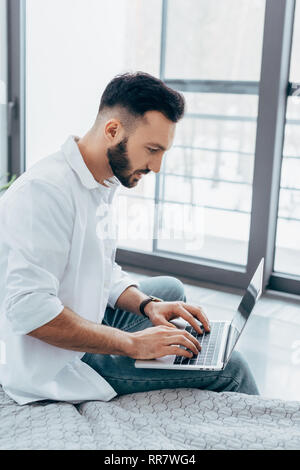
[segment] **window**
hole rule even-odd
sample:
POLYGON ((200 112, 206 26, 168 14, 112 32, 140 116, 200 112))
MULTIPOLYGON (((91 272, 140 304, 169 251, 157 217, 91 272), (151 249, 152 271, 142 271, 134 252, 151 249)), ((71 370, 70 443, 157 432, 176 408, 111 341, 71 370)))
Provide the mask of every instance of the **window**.
POLYGON ((260 75, 261 55, 265 0, 228 0, 224 1, 216 0, 172 0, 168 2, 166 29, 166 41, 165 78, 171 78, 205 80, 216 80, 245 81, 259 80, 260 75))
MULTIPOLYGON (((251 196, 255 145, 258 96, 252 96, 253 88, 244 90, 244 94, 218 93, 213 82, 226 80, 227 88, 244 80, 250 81, 259 80, 264 20, 265 1, 229 0, 225 2, 189 0, 185 2, 174 0, 165 3, 163 18, 161 76, 185 94, 187 105, 187 114, 177 127, 177 135, 173 148, 165 157, 163 167, 157 182, 158 193, 154 206, 149 207, 150 213, 154 211, 154 223, 143 230, 144 240, 137 248, 150 250, 153 238, 152 251, 158 253, 173 253, 196 259, 207 259, 241 265, 247 265, 248 246, 251 212, 251 196), (209 93, 201 93, 201 80, 210 84, 209 93), (198 87, 199 91, 189 91, 198 87)), ((138 243, 127 238, 120 246, 136 248, 138 243)), ((145 219, 141 218, 141 227, 145 227, 145 219)), ((145 198, 144 203, 149 204, 149 198, 145 198)), ((132 194, 127 191, 128 197, 132 194)))

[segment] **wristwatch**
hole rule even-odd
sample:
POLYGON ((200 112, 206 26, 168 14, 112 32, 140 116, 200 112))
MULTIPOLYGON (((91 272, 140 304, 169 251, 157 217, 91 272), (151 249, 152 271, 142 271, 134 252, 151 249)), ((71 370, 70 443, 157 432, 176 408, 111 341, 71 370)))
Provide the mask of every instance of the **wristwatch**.
POLYGON ((163 302, 163 299, 157 298, 159 297, 149 296, 148 298, 141 302, 139 309, 142 314, 143 315, 148 318, 148 317, 145 312, 144 309, 147 304, 153 301, 154 302, 163 302))

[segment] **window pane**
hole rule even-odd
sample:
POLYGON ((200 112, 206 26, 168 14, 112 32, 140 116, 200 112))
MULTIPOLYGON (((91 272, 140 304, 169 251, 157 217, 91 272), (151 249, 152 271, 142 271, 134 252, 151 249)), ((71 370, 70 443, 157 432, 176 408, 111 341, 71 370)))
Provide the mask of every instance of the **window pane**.
POLYGON ((248 248, 247 239, 249 231, 250 217, 246 214, 241 214, 233 212, 229 216, 227 211, 204 208, 201 212, 201 207, 196 209, 186 205, 185 206, 165 203, 162 207, 162 213, 163 225, 159 234, 159 249, 168 252, 175 252, 182 255, 237 264, 246 264, 248 248), (221 229, 222 237, 219 235, 221 229))
MULTIPOLYGON (((299 248, 300 232, 300 182, 299 178, 300 172, 300 96, 290 96, 288 99, 282 166, 278 216, 277 225, 275 257, 274 262, 274 271, 300 276, 300 252, 299 248)), ((298 0, 296 6, 291 60, 290 81, 300 81, 300 67, 299 63, 300 45, 300 5, 298 0)))
POLYGON ((178 125, 173 148, 165 156, 160 180, 161 222, 158 238, 158 249, 170 251, 189 256, 198 256, 203 258, 245 265, 247 261, 250 222, 256 127, 256 120, 258 101, 258 96, 185 93, 188 114, 178 125))
POLYGON ((152 251, 153 241, 153 233, 154 213, 155 207, 153 199, 149 200, 144 198, 132 197, 131 195, 127 197, 119 196, 117 203, 118 217, 118 246, 122 248, 143 251, 152 251))
POLYGON ((7 182, 7 41, 6 18, 6 0, 0 0, 0 187, 7 182))
POLYGON ((264 19, 265 1, 261 0, 171 0, 168 4, 166 55, 166 67, 165 74, 166 78, 226 80, 259 80, 264 19))
POLYGON ((275 255, 274 270, 285 273, 300 275, 300 252, 299 248, 300 232, 300 182, 299 178, 300 172, 300 97, 290 97, 288 101, 287 116, 287 122, 285 130, 285 138, 284 151, 282 164, 281 183, 277 227, 276 248, 275 255), (298 119, 294 118, 298 115, 298 119))

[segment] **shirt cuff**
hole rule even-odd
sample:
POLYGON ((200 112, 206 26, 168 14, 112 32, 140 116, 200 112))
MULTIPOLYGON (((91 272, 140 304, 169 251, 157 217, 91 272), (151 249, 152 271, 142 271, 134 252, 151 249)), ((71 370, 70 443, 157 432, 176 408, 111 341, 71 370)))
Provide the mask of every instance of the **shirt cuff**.
POLYGON ((30 293, 28 294, 24 294, 16 300, 10 300, 6 308, 6 315, 11 324, 14 333, 20 335, 25 335, 49 322, 59 315, 65 307, 56 296, 46 293, 30 293))
POLYGON ((139 288, 139 283, 138 283, 132 279, 128 277, 124 278, 119 281, 111 288, 108 301, 108 305, 115 310, 116 306, 115 305, 119 297, 125 289, 131 286, 135 286, 135 287, 139 288))

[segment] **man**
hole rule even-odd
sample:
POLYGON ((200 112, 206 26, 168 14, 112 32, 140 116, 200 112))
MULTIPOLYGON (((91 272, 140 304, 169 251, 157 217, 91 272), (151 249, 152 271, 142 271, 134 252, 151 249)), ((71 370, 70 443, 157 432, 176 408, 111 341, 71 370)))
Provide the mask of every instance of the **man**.
POLYGON ((70 136, 57 153, 41 160, 20 177, 0 200, 0 338, 6 349, 5 359, 0 366, 0 382, 7 393, 20 404, 46 399, 76 402, 87 400, 109 400, 117 395, 160 388, 193 387, 215 390, 233 390, 251 394, 258 393, 254 380, 244 360, 236 352, 224 371, 169 371, 134 369, 134 360, 155 358, 170 354, 190 357, 199 351, 200 345, 192 335, 175 327, 170 321, 176 317, 183 317, 199 332, 209 329, 209 323, 201 307, 187 304, 182 283, 172 276, 158 276, 136 284, 115 262, 116 240, 108 235, 106 224, 111 225, 112 203, 116 189, 122 184, 129 188, 136 186, 139 180, 150 171, 159 172, 164 152, 172 146, 177 121, 184 115, 184 101, 181 95, 150 75, 140 72, 117 76, 108 85, 103 94, 96 120, 92 128, 82 138, 70 136), (164 299, 160 302, 150 299, 149 295, 164 299))

